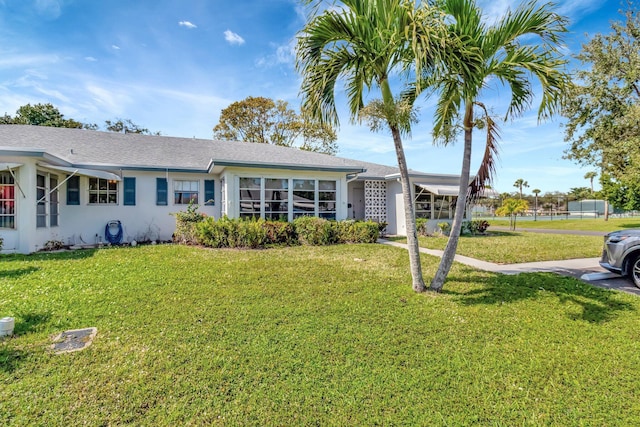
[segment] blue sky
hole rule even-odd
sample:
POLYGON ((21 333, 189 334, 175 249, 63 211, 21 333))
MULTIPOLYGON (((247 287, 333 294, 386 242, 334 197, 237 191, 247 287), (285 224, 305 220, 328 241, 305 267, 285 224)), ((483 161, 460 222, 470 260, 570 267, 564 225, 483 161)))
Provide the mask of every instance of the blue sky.
MULTIPOLYGON (((0 0, 0 112, 14 115, 18 107, 30 103, 52 103, 68 118, 103 125, 106 119, 125 118, 164 135, 210 139, 222 109, 249 96, 261 96, 284 100, 298 108, 300 79, 294 67, 294 40, 305 21, 305 13, 299 2, 292 0, 100 0, 0 0)), ((501 125, 501 153, 494 187, 500 192, 516 191, 512 184, 520 177, 541 191, 567 191, 571 188, 590 185, 583 175, 588 171, 562 158, 565 148, 561 117, 538 125, 534 109, 518 119, 501 125)), ((446 148, 432 145, 431 130, 433 100, 423 99, 420 110, 420 123, 414 127, 412 138, 404 141, 409 168, 426 172, 456 173, 460 170, 462 141, 446 148)), ((621 20, 618 0, 557 0, 558 11, 570 19, 570 33, 565 36, 566 54, 576 54, 583 43, 596 33, 608 33, 611 20, 621 20)), ((338 95, 341 124, 338 134, 339 156, 390 165, 397 164, 392 141, 387 133, 371 134, 367 127, 350 123, 343 96, 338 95)), ((483 100, 496 114, 503 115, 509 94, 504 88, 490 87, 483 100)), ((490 22, 518 3, 504 0, 478 0, 490 22)), ((475 139, 472 170, 478 167, 484 135, 477 133, 475 139)))

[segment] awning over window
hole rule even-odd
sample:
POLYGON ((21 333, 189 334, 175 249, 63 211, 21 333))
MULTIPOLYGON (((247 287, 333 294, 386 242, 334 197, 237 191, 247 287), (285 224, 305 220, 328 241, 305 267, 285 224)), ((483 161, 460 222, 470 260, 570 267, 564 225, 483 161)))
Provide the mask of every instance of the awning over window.
POLYGON ((72 175, 80 175, 103 179, 110 180, 121 181, 120 176, 109 172, 99 170, 79 168, 67 167, 55 166, 43 163, 38 163, 38 166, 44 167, 50 169, 68 173, 72 175))
POLYGON ((425 190, 426 190, 436 195, 445 196, 458 196, 459 185, 442 185, 420 184, 415 184, 418 186, 425 190))
POLYGON ((23 165, 19 163, 12 163, 0 162, 0 171, 3 171, 12 170, 21 166, 23 165))

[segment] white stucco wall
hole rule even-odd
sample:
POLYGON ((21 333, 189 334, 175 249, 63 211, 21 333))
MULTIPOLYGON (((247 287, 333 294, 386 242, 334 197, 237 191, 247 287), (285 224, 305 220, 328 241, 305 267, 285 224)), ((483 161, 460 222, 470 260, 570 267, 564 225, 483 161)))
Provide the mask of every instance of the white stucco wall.
POLYGON ((95 244, 97 239, 105 241, 105 225, 112 220, 120 220, 124 231, 123 242, 134 240, 170 240, 175 228, 175 218, 169 214, 186 210, 187 205, 174 205, 173 190, 173 181, 178 180, 199 180, 199 211, 214 217, 220 217, 220 181, 218 176, 201 173, 189 173, 126 171, 119 172, 124 177, 136 177, 136 206, 123 206, 123 182, 118 182, 118 204, 89 204, 89 176, 80 176, 80 205, 67 205, 67 183, 62 184, 59 189, 59 225, 52 227, 36 227, 36 175, 40 172, 56 174, 60 183, 68 176, 65 172, 58 171, 35 165, 40 159, 29 157, 2 158, 2 161, 19 163, 23 165, 15 169, 16 177, 24 196, 16 184, 16 229, 0 229, 0 235, 4 240, 2 253, 30 253, 42 248, 47 241, 59 240, 67 244, 95 244), (156 206, 156 178, 168 178, 168 206, 156 206), (211 206, 204 206, 204 179, 215 180, 215 204, 211 206))

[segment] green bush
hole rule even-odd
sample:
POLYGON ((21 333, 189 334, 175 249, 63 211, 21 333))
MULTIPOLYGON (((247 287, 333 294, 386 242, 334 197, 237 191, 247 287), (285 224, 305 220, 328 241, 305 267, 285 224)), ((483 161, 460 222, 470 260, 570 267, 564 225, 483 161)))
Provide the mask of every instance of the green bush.
MULTIPOLYGON (((443 234, 445 235, 449 235, 449 232, 451 228, 451 224, 448 222, 442 222, 437 224, 443 234)), ((464 230, 464 225, 463 223, 462 230, 464 230)))
POLYGON ((461 228, 461 235, 471 235, 484 234, 489 226, 489 223, 485 220, 474 220, 470 221, 463 221, 461 228))
POLYGON ((266 238, 267 244, 292 246, 298 244, 298 238, 292 223, 280 221, 265 221, 263 225, 266 232, 266 238))
POLYGON ((230 219, 226 216, 217 221, 212 218, 208 218, 197 224, 197 240, 203 245, 216 248, 258 248, 263 247, 268 243, 267 235, 267 231, 264 220, 260 219, 245 220, 239 219, 230 219))
POLYGON ((197 225, 207 218, 206 214, 198 212, 198 205, 190 202, 186 211, 181 211, 173 214, 176 218, 176 229, 173 236, 173 241, 178 243, 189 244, 199 244, 198 238, 197 225))
POLYGON ((377 241, 380 231, 380 224, 370 221, 365 221, 345 220, 345 221, 331 222, 335 235, 335 239, 337 243, 374 243, 377 241))
POLYGON ((335 233, 330 221, 322 218, 308 216, 305 216, 294 219, 293 224, 299 242, 304 245, 327 245, 335 243, 335 233))
POLYGON ((427 226, 428 220, 427 218, 417 218, 416 221, 416 228, 418 235, 423 236, 428 236, 427 226))

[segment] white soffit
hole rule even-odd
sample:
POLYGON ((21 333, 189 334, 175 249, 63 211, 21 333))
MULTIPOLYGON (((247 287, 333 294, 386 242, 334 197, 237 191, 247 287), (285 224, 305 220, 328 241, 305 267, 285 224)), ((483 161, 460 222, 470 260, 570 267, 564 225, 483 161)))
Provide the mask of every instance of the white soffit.
POLYGON ((441 185, 419 184, 415 184, 418 186, 436 195, 447 196, 458 196, 459 186, 457 185, 441 185))
POLYGON ((120 176, 109 172, 99 170, 78 168, 68 167, 55 166, 43 163, 38 163, 38 166, 44 167, 50 169, 68 173, 71 174, 75 174, 97 178, 109 180, 121 181, 120 176))

